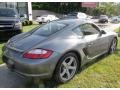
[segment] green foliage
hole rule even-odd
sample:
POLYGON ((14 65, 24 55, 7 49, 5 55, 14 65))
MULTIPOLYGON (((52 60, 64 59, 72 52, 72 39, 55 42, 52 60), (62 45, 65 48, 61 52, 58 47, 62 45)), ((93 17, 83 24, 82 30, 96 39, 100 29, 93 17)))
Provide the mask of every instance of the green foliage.
POLYGON ((118 15, 120 14, 119 10, 120 6, 120 5, 119 3, 107 2, 98 3, 99 5, 95 8, 87 8, 89 9, 81 7, 81 2, 77 3, 79 2, 46 2, 42 3, 38 2, 33 2, 32 5, 33 10, 48 10, 59 13, 64 14, 75 11, 87 12, 86 13, 91 15, 98 16, 102 14, 105 14, 109 16, 118 15))
POLYGON ((111 2, 110 3, 106 2, 102 3, 100 3, 100 5, 96 8, 95 8, 93 12, 94 12, 94 16, 95 15, 105 14, 109 16, 119 15, 120 13, 119 11, 120 5, 119 3, 115 3, 111 2))
POLYGON ((58 2, 48 2, 50 3, 46 2, 42 3, 37 2, 33 2, 32 5, 33 10, 43 10, 41 9, 46 10, 48 10, 53 11, 59 13, 65 14, 70 12, 77 11, 85 12, 86 10, 86 8, 82 8, 81 5, 81 3, 76 2, 78 3, 74 2, 75 3, 71 2, 64 3, 60 2, 62 3, 58 2))

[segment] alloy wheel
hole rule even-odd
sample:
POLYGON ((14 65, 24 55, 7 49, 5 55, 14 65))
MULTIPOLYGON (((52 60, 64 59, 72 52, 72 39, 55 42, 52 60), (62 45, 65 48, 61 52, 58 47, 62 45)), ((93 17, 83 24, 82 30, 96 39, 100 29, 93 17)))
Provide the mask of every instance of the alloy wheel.
POLYGON ((60 67, 60 76, 62 80, 63 81, 67 81, 71 79, 75 74, 77 69, 77 62, 75 57, 71 56, 67 57, 63 60, 63 61, 60 67))
POLYGON ((116 49, 117 43, 115 38, 112 42, 110 50, 112 50, 109 52, 113 53, 116 49))

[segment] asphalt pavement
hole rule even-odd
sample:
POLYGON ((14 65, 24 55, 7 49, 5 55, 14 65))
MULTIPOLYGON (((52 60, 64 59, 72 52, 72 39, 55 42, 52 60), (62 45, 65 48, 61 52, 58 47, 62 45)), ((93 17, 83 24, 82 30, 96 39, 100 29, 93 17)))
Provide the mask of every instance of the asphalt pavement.
POLYGON ((10 71, 10 69, 9 71, 5 64, 1 64, 3 65, 0 65, 0 88, 21 88, 26 86, 28 79, 24 77, 20 76, 20 75, 10 71))

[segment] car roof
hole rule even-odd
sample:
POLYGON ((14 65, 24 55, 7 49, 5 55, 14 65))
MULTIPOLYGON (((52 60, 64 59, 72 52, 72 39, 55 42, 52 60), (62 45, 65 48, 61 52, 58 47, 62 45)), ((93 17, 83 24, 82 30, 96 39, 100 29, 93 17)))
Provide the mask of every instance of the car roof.
POLYGON ((59 23, 70 24, 81 24, 88 23, 92 23, 92 22, 86 19, 63 19, 55 21, 59 23))

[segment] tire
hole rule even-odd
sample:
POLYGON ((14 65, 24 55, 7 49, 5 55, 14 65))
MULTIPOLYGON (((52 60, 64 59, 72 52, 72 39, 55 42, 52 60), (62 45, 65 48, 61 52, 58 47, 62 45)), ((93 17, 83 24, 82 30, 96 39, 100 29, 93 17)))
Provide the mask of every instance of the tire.
POLYGON ((57 65, 55 72, 55 75, 53 76, 54 80, 58 83, 63 83, 67 82, 73 78, 78 70, 79 66, 78 56, 77 58, 76 54, 72 53, 68 53, 66 54, 60 59, 58 64, 57 65), (69 62, 72 61, 74 62, 69 62))
POLYGON ((108 23, 108 20, 105 22, 108 23))
POLYGON ((109 50, 108 54, 109 53, 110 54, 114 53, 115 50, 116 52, 117 44, 117 40, 118 39, 114 38, 111 43, 109 50))
POLYGON ((39 24, 42 24, 42 22, 39 22, 39 24))

